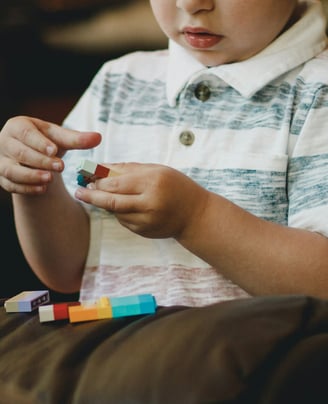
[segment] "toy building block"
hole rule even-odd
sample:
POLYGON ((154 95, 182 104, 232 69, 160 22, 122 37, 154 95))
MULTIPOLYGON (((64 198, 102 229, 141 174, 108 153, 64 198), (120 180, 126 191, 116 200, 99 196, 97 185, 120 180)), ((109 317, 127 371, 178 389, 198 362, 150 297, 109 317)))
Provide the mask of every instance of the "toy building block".
POLYGON ((73 306, 68 308, 69 312, 69 319, 71 323, 95 320, 99 320, 100 319, 98 313, 98 305, 86 306, 80 305, 82 306, 73 306))
POLYGON ((78 173, 79 173, 84 176, 89 177, 95 175, 96 168, 98 164, 89 160, 82 160, 78 168, 78 173))
POLYGON ((114 318, 121 317, 137 315, 146 314, 153 314, 156 310, 156 305, 154 297, 151 295, 144 294, 146 295, 140 295, 120 297, 116 297, 110 298, 110 303, 112 307, 113 315, 114 318))
POLYGON ((69 307, 69 318, 70 322, 76 322, 105 319, 113 318, 111 306, 108 297, 101 297, 96 303, 87 305, 82 305, 79 307, 69 307))
POLYGON ((139 298, 139 302, 141 314, 152 314, 156 312, 157 304, 154 296, 150 294, 144 294, 138 296, 139 298))
POLYGON ((64 303, 60 303, 48 305, 44 305, 39 307, 39 318, 40 322, 47 322, 61 320, 69 319, 69 316, 68 307, 80 305, 80 302, 68 302, 64 303))
POLYGON ((97 303, 98 319, 102 319, 111 318, 113 317, 112 309, 109 299, 106 297, 101 297, 98 301, 97 303))
POLYGON ((53 305, 47 305, 43 306, 40 306, 38 312, 39 310, 39 321, 42 322, 55 321, 54 311, 53 309, 53 305))
POLYGON ((45 304, 49 302, 50 298, 49 291, 45 290, 39 291, 24 291, 13 297, 5 301, 4 305, 6 312, 30 312, 36 309, 40 306, 45 304))
POLYGON ((100 164, 98 164, 89 160, 82 160, 77 170, 78 174, 77 181, 80 186, 87 186, 87 184, 96 180, 100 178, 104 178, 108 176, 117 175, 114 171, 100 164))
POLYGON ((78 174, 77 179, 77 184, 80 186, 86 187, 90 181, 87 178, 80 174, 78 174))
POLYGON ((69 318, 70 322, 80 322, 93 320, 97 320, 98 318, 97 307, 95 306, 86 306, 88 307, 82 306, 74 306, 69 308, 69 318))
POLYGON ((94 304, 77 306, 68 308, 70 322, 77 322, 95 320, 110 318, 115 318, 138 315, 155 313, 156 309, 156 301, 153 295, 147 294, 142 295, 136 295, 120 297, 111 297, 113 298, 102 297, 94 304))

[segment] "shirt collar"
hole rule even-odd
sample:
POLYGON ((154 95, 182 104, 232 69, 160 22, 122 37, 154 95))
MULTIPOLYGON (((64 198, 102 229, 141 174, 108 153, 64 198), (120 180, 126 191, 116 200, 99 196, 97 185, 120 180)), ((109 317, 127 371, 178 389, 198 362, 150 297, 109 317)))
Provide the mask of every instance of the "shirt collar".
POLYGON ((214 74, 233 88, 246 98, 250 97, 270 82, 285 73, 301 65, 321 52, 327 46, 326 27, 326 20, 323 13, 321 4, 315 0, 307 1, 308 7, 303 17, 261 52, 246 61, 222 65, 210 68, 206 67, 191 56, 189 52, 179 45, 172 41, 169 42, 169 55, 167 85, 167 94, 169 105, 174 106, 178 95, 187 83, 204 74, 214 74))

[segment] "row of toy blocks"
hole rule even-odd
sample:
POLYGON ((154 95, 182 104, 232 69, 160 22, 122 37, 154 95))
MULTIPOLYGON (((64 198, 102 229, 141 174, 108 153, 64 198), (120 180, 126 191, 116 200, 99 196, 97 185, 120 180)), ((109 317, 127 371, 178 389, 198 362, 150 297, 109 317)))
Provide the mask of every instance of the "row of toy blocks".
POLYGON ((87 186, 87 184, 100 178, 104 178, 110 175, 111 170, 108 168, 102 165, 96 163, 89 160, 82 160, 77 170, 78 174, 77 181, 79 186, 87 186))
POLYGON ((47 303, 50 301, 50 296, 48 290, 42 290, 40 291, 24 291, 13 297, 5 301, 4 305, 6 312, 30 312, 38 308, 38 307, 47 303))
POLYGON ((138 295, 107 298, 109 297, 102 297, 95 303, 77 303, 73 304, 69 303, 64 303, 60 304, 60 315, 56 314, 59 310, 56 306, 59 305, 49 305, 39 307, 39 314, 40 322, 53 321, 66 318, 71 322, 78 322, 114 318, 137 315, 152 314, 156 312, 156 301, 153 295, 149 294, 144 294, 142 295, 138 295))
POLYGON ((84 321, 100 319, 107 318, 112 318, 110 307, 109 305, 105 306, 101 306, 99 303, 90 305, 83 305, 82 307, 80 302, 68 302, 66 303, 58 303, 39 307, 39 318, 40 322, 45 322, 61 320, 69 319, 71 323, 72 322, 84 321), (71 308, 79 305, 79 309, 75 311, 71 308))
POLYGON ((45 305, 39 307, 39 318, 40 322, 47 322, 52 321, 65 320, 69 318, 69 313, 68 308, 72 306, 80 305, 80 302, 67 302, 65 303, 60 303, 45 305))
POLYGON ((84 305, 72 307, 69 307, 69 316, 70 322, 76 322, 110 318, 115 318, 138 315, 151 314, 155 313, 156 309, 156 301, 153 295, 149 294, 143 294, 141 295, 137 295, 118 297, 113 297, 109 298, 105 297, 100 298, 94 305, 84 305))

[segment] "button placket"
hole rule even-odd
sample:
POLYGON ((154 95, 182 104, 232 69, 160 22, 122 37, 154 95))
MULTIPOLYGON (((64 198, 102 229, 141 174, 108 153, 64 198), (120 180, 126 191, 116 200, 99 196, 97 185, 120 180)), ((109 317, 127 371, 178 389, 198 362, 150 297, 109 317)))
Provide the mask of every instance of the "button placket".
MULTIPOLYGON (((204 102, 208 100, 210 98, 211 94, 210 84, 208 81, 204 80, 202 81, 201 81, 197 84, 193 86, 189 87, 189 91, 187 92, 189 96, 189 98, 191 94, 199 100, 199 101, 204 102)), ((190 130, 186 129, 181 132, 179 136, 179 140, 181 144, 188 147, 193 145, 196 137, 194 132, 190 130)))

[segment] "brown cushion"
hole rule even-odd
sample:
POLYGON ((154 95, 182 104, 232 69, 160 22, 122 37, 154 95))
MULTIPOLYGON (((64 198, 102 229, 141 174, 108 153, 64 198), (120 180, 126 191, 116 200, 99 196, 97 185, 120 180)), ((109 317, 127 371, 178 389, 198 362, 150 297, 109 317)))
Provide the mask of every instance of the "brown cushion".
POLYGON ((244 298, 201 308, 173 307, 159 309, 156 315, 70 324, 66 322, 40 323, 37 314, 7 314, 0 308, 0 382, 10 394, 16 394, 33 403, 145 404, 150 403, 176 404, 235 403, 287 404, 294 403, 328 403, 327 379, 328 367, 328 302, 300 296, 244 298))

